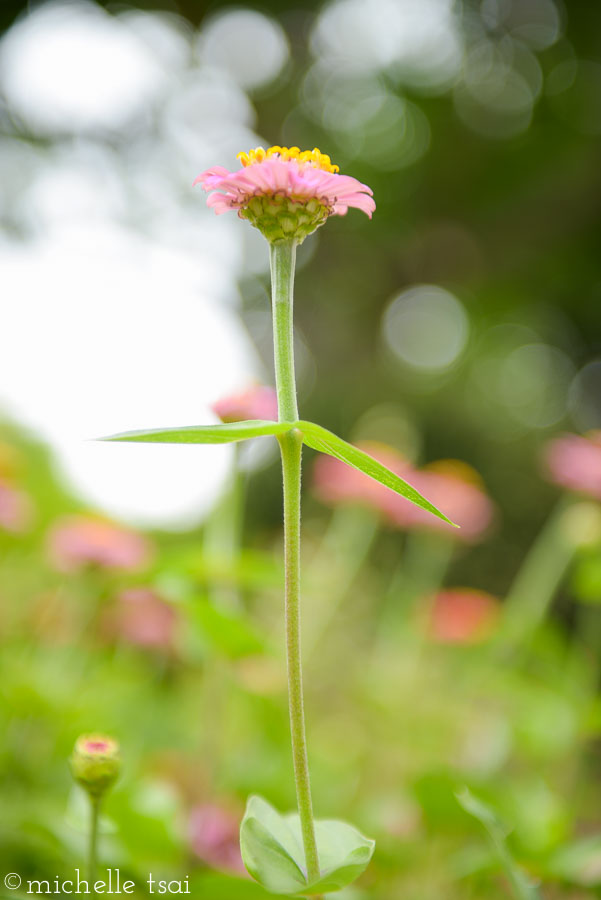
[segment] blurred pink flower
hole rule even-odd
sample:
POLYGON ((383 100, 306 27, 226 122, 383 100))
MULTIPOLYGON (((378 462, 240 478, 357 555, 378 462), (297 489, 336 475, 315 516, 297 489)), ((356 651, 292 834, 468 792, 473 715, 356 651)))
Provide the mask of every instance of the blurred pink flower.
POLYGON ((444 532, 466 543, 476 542, 483 537, 493 521, 494 507, 487 495, 478 474, 467 464, 457 460, 447 460, 434 463, 415 472, 409 483, 461 528, 456 529, 398 495, 392 495, 388 511, 389 521, 401 528, 434 530, 444 532))
POLYGON ((176 610, 159 596, 154 590, 144 587, 131 587, 118 594, 116 604, 107 615, 105 626, 109 632, 127 642, 141 647, 168 651, 173 649, 178 619, 176 610))
POLYGON ((289 148, 274 146, 266 151, 262 148, 238 155, 243 167, 233 173, 219 165, 207 170, 197 177, 194 184, 200 183, 204 191, 213 191, 208 198, 207 205, 213 208, 218 215, 233 209, 242 210, 248 207, 255 198, 265 198, 288 199, 295 204, 307 207, 312 201, 323 210, 325 215, 345 215, 349 207, 356 207, 371 217, 375 207, 371 189, 351 176, 338 174, 338 167, 331 164, 329 157, 317 149, 301 152, 297 147, 289 148))
POLYGON ((244 874, 245 870, 240 851, 239 842, 239 833, 240 823, 238 818, 219 806, 207 803, 194 807, 190 814, 189 825, 189 840, 193 851, 197 857, 210 866, 217 869, 244 874))
POLYGON ((501 606, 498 600, 487 592, 466 588, 458 588, 441 591, 431 600, 427 615, 426 632, 431 639, 437 642, 451 644, 468 644, 477 643, 486 639, 494 632, 499 619, 501 606))
POLYGON ((256 419, 277 420, 278 416, 277 394, 273 387, 257 384, 249 387, 244 391, 223 397, 212 405, 212 409, 219 418, 225 423, 256 419))
POLYGON ((88 515, 74 515, 65 517, 55 524, 49 533, 48 540, 50 558, 58 570, 71 573, 87 566, 98 566, 105 569, 128 570, 133 571, 142 569, 150 560, 152 554, 150 542, 141 535, 99 517, 88 515))
POLYGON ((28 495, 8 482, 0 481, 0 529, 15 534, 23 534, 32 522, 33 512, 31 501, 28 495))
POLYGON ((547 472, 551 480, 560 486, 576 492, 583 493, 601 501, 601 431, 593 431, 586 435, 566 434, 551 441, 546 445, 544 456, 547 472))
POLYGON ((422 529, 442 531, 459 540, 470 542, 479 540, 493 520, 493 506, 482 486, 478 474, 464 463, 457 461, 443 461, 421 469, 415 469, 399 454, 391 448, 375 444, 361 444, 359 446, 405 480, 461 527, 456 529, 360 472, 331 457, 319 456, 314 465, 314 489, 320 499, 331 506, 346 502, 353 502, 368 506, 380 513, 388 523, 402 530, 422 529))
MULTIPOLYGON (((345 503, 355 503, 366 506, 387 517, 389 513, 389 507, 395 496, 394 492, 379 483, 362 472, 330 456, 320 454, 315 461, 313 469, 313 489, 318 498, 325 504, 334 506, 345 503)), ((394 449, 383 444, 364 442, 356 445, 410 483, 415 472, 407 461, 394 449)))

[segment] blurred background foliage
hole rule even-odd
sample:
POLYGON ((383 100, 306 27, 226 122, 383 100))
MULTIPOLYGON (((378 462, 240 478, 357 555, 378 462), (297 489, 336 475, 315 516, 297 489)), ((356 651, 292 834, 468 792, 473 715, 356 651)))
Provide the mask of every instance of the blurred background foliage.
MULTIPOLYGON (((62 295, 61 283, 32 282, 40 240, 100 223, 181 252, 216 304, 225 288, 234 326, 255 349, 237 381, 272 380, 266 248, 244 222, 215 219, 189 185, 200 170, 216 164, 234 167, 235 153, 261 143, 318 147, 373 189, 378 209, 371 223, 356 213, 332 220, 300 249, 296 309, 301 413, 352 440, 389 447, 452 508, 468 540, 408 521, 356 483, 339 487, 336 470, 314 474, 308 453, 305 483, 305 611, 308 721, 316 807, 320 816, 347 818, 378 840, 375 860, 348 898, 504 898, 512 894, 503 866, 513 859, 549 899, 601 896, 601 821, 599 663, 601 651, 601 465, 598 438, 570 445, 549 444, 560 433, 601 429, 601 283, 599 237, 601 110, 601 5, 577 0, 334 0, 328 3, 206 4, 185 2, 26 5, 5 0, 0 11, 0 134, 2 255, 11 253, 2 314, 8 329, 21 291, 39 291, 50 305, 62 295), (455 796, 466 786, 503 821, 509 858, 486 838, 486 814, 455 796)), ((36 425, 31 398, 9 388, 30 373, 41 397, 61 394, 55 374, 79 336, 74 332, 43 368, 25 336, 16 348, 8 330, 1 391, 5 413, 0 449, 0 725, 0 868, 27 877, 67 877, 82 860, 86 838, 82 799, 71 783, 66 761, 79 732, 103 730, 120 740, 126 765, 103 822, 101 859, 142 885, 148 873, 176 879, 190 873, 194 893, 225 900, 266 896, 241 874, 235 834, 246 794, 257 791, 284 810, 293 806, 282 646, 279 479, 274 448, 238 454, 216 478, 205 455, 203 478, 220 483, 220 502, 200 504, 191 528, 156 519, 142 534, 103 518, 115 508, 96 494, 101 517, 67 465, 57 435, 36 425)), ((54 345, 66 327, 50 313, 29 323, 31 341, 54 345)), ((87 267, 90 247, 49 243, 54 263, 87 267)), ((143 369, 157 366, 161 346, 130 369, 140 398, 149 392, 143 369)), ((117 304, 121 302, 117 256, 128 254, 128 243, 108 253, 117 304)), ((167 404, 180 388, 167 365, 161 375, 167 404)), ((199 388, 207 398, 233 386, 214 377, 199 388)), ((85 389, 93 371, 72 369, 68 376, 85 389)), ((88 331, 102 324, 101 305, 90 307, 88 331)), ((112 357, 104 349, 109 403, 112 357)), ((177 301, 165 295, 164 319, 177 301)))

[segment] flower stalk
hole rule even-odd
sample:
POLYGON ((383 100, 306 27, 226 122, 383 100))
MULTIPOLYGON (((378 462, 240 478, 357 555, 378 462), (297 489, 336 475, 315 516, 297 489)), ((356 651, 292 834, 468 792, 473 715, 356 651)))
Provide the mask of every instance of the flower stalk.
MULTIPOLYGON (((300 577, 300 547, 302 438, 298 431, 292 430, 279 438, 283 474, 285 582, 285 618, 289 708, 293 762, 298 806, 308 879, 312 881, 318 878, 320 873, 312 805, 304 713, 301 648, 300 577)), ((289 422, 298 420, 293 341, 293 286, 296 250, 296 242, 292 240, 270 244, 275 368, 279 422, 289 422)))
POLYGON ((97 862, 98 827, 101 799, 102 798, 90 796, 90 822, 88 838, 88 848, 87 869, 89 881, 92 883, 96 880, 97 862))

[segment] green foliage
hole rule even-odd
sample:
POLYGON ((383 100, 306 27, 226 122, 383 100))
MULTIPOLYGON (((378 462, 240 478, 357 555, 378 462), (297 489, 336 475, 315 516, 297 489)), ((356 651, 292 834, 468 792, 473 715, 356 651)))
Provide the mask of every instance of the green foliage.
POLYGON ((260 797, 254 796, 249 799, 240 834, 242 855, 246 866, 255 879, 271 892, 283 894, 304 896, 338 891, 353 882, 366 868, 373 854, 375 842, 363 836, 353 827, 343 822, 332 820, 315 820, 315 830, 322 877, 315 881, 307 880, 299 814, 280 815, 273 807, 260 797))
POLYGON ((493 809, 473 794, 467 787, 456 795, 463 809, 479 821, 485 828, 500 862, 512 887, 516 900, 539 900, 540 895, 534 886, 515 862, 506 844, 507 830, 493 809))

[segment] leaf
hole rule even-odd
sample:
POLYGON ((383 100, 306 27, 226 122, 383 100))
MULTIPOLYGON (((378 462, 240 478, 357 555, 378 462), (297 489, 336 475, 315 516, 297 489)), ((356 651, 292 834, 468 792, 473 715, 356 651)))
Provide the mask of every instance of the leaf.
POLYGON ((191 610, 191 614, 209 645, 223 653, 231 659, 238 659, 254 654, 266 652, 266 642, 243 618, 227 610, 219 608, 204 600, 200 600, 194 604, 191 610))
POLYGON ((492 808, 475 796, 466 787, 456 794, 457 800, 466 812, 474 817, 485 827, 497 856, 513 889, 514 896, 519 900, 539 900, 540 896, 537 890, 514 860, 506 844, 508 830, 492 808))
POLYGON ((315 825, 316 838, 321 871, 320 877, 310 883, 307 878, 299 814, 282 815, 260 797, 254 796, 249 799, 240 834, 242 856, 246 867, 250 874, 270 892, 290 895, 303 896, 337 891, 354 881, 366 868, 373 853, 375 842, 365 837, 356 829, 346 823, 333 820, 316 820, 315 825))
POLYGON ((313 449, 332 456, 349 465, 363 472, 380 483, 401 495, 419 507, 433 514, 454 527, 458 527, 415 489, 396 474, 365 452, 343 440, 333 433, 315 423, 300 421, 295 425, 303 434, 304 443, 313 449))
POLYGON ((219 444, 240 441, 262 436, 283 434, 295 427, 295 423, 283 423, 267 420, 248 420, 233 423, 160 429, 155 429, 127 432, 101 438, 105 441, 187 444, 219 444))
POLYGON ((296 428, 303 433, 303 442, 311 448, 332 456, 364 473, 450 525, 458 527, 414 488, 400 477, 368 454, 343 440, 328 430, 314 423, 303 421, 285 423, 266 420, 249 420, 234 423, 136 431, 113 435, 102 439, 108 441, 189 444, 216 444, 239 441, 267 435, 280 436, 296 428))

